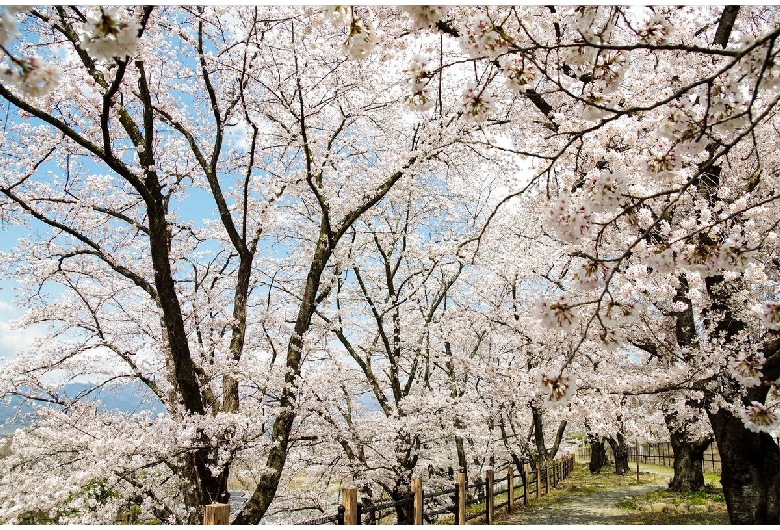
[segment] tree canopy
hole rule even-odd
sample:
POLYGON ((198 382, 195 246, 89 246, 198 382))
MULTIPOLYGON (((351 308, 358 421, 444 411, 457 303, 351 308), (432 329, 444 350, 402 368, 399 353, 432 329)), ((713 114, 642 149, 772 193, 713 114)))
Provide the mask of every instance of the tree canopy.
POLYGON ((14 303, 26 312, 14 325, 47 330, 31 346, 0 361, 0 395, 34 404, 35 412, 14 435, 0 465, 0 521, 9 522, 35 510, 58 522, 109 522, 130 511, 141 521, 199 523, 203 505, 227 500, 229 482, 251 493, 234 522, 254 525, 268 515, 326 509, 329 482, 354 483, 366 502, 405 495, 412 476, 424 473, 446 482, 452 469, 489 467, 495 460, 542 461, 567 448, 566 430, 616 439, 716 440, 724 463, 724 489, 732 523, 780 522, 780 404, 780 302, 778 289, 779 15, 772 6, 754 7, 510 7, 145 7, 0 7, 0 116, 0 223, 27 231, 11 251, 0 253, 0 269, 17 282, 14 303), (105 411, 90 397, 104 388, 139 384, 166 413, 105 411), (73 381, 90 383, 75 396, 63 390, 73 381))

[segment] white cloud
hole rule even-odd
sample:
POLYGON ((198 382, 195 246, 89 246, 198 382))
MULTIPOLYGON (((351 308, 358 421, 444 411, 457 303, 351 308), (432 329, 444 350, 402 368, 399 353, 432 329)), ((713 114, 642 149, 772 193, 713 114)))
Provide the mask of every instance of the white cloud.
MULTIPOLYGON (((0 321, 0 358, 9 359, 16 357, 19 352, 24 350, 30 346, 34 341, 43 334, 34 328, 29 328, 17 329, 8 321, 0 321)), ((2 304, 0 301, 0 311, 3 311, 2 304)))

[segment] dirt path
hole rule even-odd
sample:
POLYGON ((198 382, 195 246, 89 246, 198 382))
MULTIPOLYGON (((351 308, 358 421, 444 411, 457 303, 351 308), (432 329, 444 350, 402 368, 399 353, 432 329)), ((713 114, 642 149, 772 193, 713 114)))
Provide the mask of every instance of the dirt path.
MULTIPOLYGON (((546 505, 531 505, 501 520, 501 524, 552 524, 556 525, 565 524, 611 524, 624 523, 627 511, 614 506, 621 500, 627 497, 633 497, 649 493, 665 485, 671 473, 667 475, 653 468, 656 478, 652 484, 636 485, 627 485, 618 489, 609 488, 590 493, 575 493, 571 496, 561 497, 554 506, 546 505)), ((640 465, 640 471, 645 471, 640 465)))

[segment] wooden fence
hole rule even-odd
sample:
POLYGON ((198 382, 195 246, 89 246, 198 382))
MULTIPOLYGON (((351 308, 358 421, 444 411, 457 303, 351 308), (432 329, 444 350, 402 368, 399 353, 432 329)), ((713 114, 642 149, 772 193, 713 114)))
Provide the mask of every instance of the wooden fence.
MULTIPOLYGON (((530 499, 544 496, 561 481, 569 476, 574 467, 575 455, 571 454, 557 459, 541 467, 531 468, 527 463, 517 476, 512 466, 508 466, 498 479, 493 469, 486 470, 484 479, 469 486, 465 473, 458 473, 452 488, 440 491, 424 493, 423 478, 413 478, 411 486, 411 496, 407 498, 364 507, 358 500, 357 488, 344 488, 341 495, 342 503, 337 509, 336 513, 299 523, 307 525, 332 524, 378 524, 390 521, 399 505, 407 505, 412 518, 407 521, 395 521, 396 524, 409 524, 422 525, 424 521, 433 522, 441 515, 452 514, 455 524, 464 524, 475 519, 483 519, 485 524, 492 524, 497 511, 503 508, 510 514, 519 506, 528 504, 530 499)), ((204 513, 204 524, 229 524, 230 504, 213 504, 206 506, 204 513)))
MULTIPOLYGON (((627 447, 629 454, 629 461, 657 465, 668 467, 673 467, 674 455, 670 442, 660 442, 656 443, 647 443, 631 445, 627 447)), ((704 472, 721 473, 721 459, 716 444, 711 443, 704 454, 704 459, 702 465, 704 472)), ((590 445, 586 445, 579 448, 576 453, 577 457, 580 461, 590 461, 591 449, 590 445)), ((605 447, 608 459, 614 462, 614 456, 610 446, 605 443, 605 447)))

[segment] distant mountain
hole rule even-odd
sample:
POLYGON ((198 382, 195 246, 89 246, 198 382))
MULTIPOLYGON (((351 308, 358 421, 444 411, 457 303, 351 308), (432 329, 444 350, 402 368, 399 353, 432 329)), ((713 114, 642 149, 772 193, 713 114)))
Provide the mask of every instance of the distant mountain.
MULTIPOLYGON (((125 384, 109 386, 95 390, 83 398, 87 401, 100 402, 99 411, 118 411, 126 413, 140 412, 146 410, 159 413, 165 413, 165 409, 156 397, 142 383, 133 382, 125 384)), ((8 404, 0 404, 0 434, 13 432, 17 428, 24 426, 29 418, 24 417, 33 413, 33 407, 15 395, 8 404)), ((95 387, 94 385, 82 383, 71 383, 62 387, 62 392, 66 395, 73 398, 95 387)))

